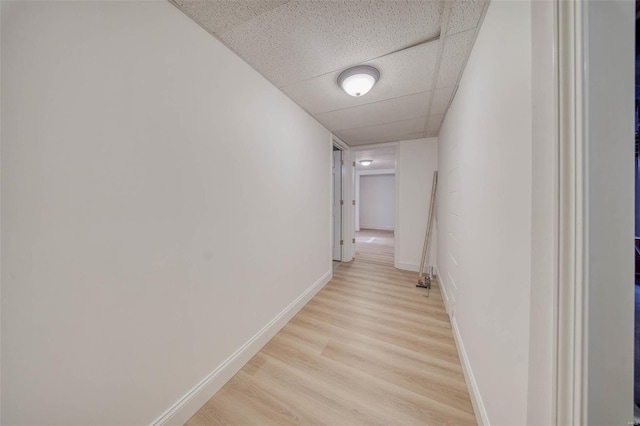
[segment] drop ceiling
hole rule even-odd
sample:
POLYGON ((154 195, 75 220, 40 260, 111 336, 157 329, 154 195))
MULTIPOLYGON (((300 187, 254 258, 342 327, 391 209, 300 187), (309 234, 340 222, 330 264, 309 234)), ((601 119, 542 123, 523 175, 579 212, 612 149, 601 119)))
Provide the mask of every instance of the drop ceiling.
POLYGON ((396 146, 386 147, 387 146, 379 148, 378 147, 354 151, 355 156, 356 168, 357 171, 375 170, 391 170, 395 171, 396 167, 396 146), (372 164, 368 166, 363 166, 358 162, 362 160, 373 160, 372 164))
POLYGON ((352 146, 437 136, 475 39, 477 30, 488 2, 484 0, 455 0, 451 1, 421 0, 406 1, 318 0, 286 1, 280 0, 171 0, 179 9, 231 49, 342 140, 352 146), (380 71, 380 79, 370 92, 361 97, 348 96, 336 83, 338 74, 345 69, 358 64, 372 65, 380 71))

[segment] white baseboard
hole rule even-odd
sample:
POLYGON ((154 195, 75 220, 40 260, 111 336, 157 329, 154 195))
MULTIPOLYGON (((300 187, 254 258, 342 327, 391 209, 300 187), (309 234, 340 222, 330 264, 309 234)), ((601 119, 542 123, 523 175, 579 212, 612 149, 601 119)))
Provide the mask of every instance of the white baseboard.
POLYGON ((393 226, 387 226, 367 225, 360 225, 359 231, 360 230, 379 230, 390 231, 394 231, 395 227, 393 226))
MULTIPOLYGON (((416 263, 408 261, 400 261, 400 260, 396 262, 394 266, 398 269, 400 269, 414 272, 418 272, 420 268, 420 267, 419 263, 416 263)), ((436 276, 441 276, 436 271, 436 276)), ((424 271, 428 270, 427 266, 424 271)))
POLYGON ((470 363, 459 330, 455 316, 451 320, 452 328, 459 356, 463 369, 465 379, 475 414, 478 425, 483 426, 490 426, 489 419, 470 363))
POLYGON ((438 282, 440 286, 441 292, 445 306, 446 311, 451 319, 453 315, 452 308, 452 303, 448 289, 448 288, 438 269, 437 265, 434 265, 435 274, 438 278, 438 282))
POLYGON ((162 426, 183 425, 191 417, 229 380, 304 306, 313 296, 329 282, 333 274, 332 269, 327 272, 295 300, 236 351, 198 384, 153 422, 151 426, 162 426))
POLYGON ((403 261, 399 261, 395 263, 395 268, 409 271, 418 272, 420 268, 420 265, 416 263, 403 261))

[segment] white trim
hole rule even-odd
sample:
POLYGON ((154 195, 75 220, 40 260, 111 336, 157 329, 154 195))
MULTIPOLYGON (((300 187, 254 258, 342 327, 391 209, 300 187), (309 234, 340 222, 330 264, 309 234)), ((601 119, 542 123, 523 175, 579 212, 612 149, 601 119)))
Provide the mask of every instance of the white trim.
POLYGON ((305 291, 259 331, 192 389, 152 423, 153 426, 176 425, 182 425, 192 416, 229 380, 285 325, 289 322, 292 317, 321 289, 332 279, 332 268, 324 274, 305 291))
POLYGON ((485 426, 489 426, 490 424, 489 418, 480 393, 466 350, 463 343, 457 323, 456 319, 454 316, 451 320, 452 329, 459 356, 461 362, 466 383, 469 390, 470 397, 474 410, 478 425, 485 426))
POLYGON ((441 276, 437 265, 433 266, 438 281, 445 306, 446 311, 450 319, 451 319, 454 313, 452 310, 453 306, 452 302, 456 301, 455 300, 452 294, 450 295, 448 288, 441 276))
MULTIPOLYGON (((395 268, 408 271, 415 272, 419 272, 420 265, 417 263, 409 261, 398 260, 396 263, 395 268)), ((436 272, 436 274, 439 278, 439 272, 436 272)), ((371 229, 373 228, 368 228, 371 229)))
POLYGON ((399 260, 398 260, 395 267, 398 269, 414 272, 418 272, 419 270, 420 265, 417 263, 399 260))
POLYGON ((587 379, 585 374, 587 351, 587 302, 588 277, 584 270, 588 263, 585 259, 588 248, 585 229, 586 207, 585 177, 587 172, 585 118, 583 107, 586 103, 584 83, 587 16, 588 2, 570 2, 558 1, 559 85, 558 109, 559 141, 559 250, 557 357, 557 412, 556 425, 587 424, 587 379))
POLYGON ((333 145, 344 151, 348 151, 351 147, 344 142, 339 138, 336 135, 332 134, 331 137, 333 145))
MULTIPOLYGON (((359 171, 354 167, 353 182, 351 182, 353 190, 353 199, 356 200, 356 207, 351 209, 351 222, 354 228, 354 237, 356 232, 360 230, 359 223, 356 223, 356 217, 359 217, 359 179, 362 172, 374 172, 369 174, 394 174, 395 178, 395 209, 394 213, 395 217, 395 221, 394 230, 396 230, 394 237, 395 242, 394 249, 394 267, 398 268, 398 260, 397 255, 399 244, 398 232, 397 231, 399 223, 398 221, 399 205, 398 189, 399 189, 396 171, 398 170, 398 150, 399 142, 391 142, 372 144, 362 145, 350 147, 350 152, 353 152, 352 161, 355 161, 355 152, 372 149, 378 149, 386 147, 396 147, 396 169, 373 170, 359 171)), ((352 245, 352 256, 350 260, 355 258, 355 245, 352 245)))
POLYGON ((344 202, 341 218, 342 220, 342 227, 341 231, 343 242, 341 253, 341 262, 348 262, 354 259, 355 253, 355 242, 354 244, 355 234, 354 224, 355 216, 355 209, 350 200, 355 200, 354 191, 355 168, 353 165, 354 157, 351 151, 351 147, 335 135, 331 134, 332 145, 342 150, 342 157, 343 163, 341 168, 342 174, 342 198, 344 202))
POLYGON ((394 231, 394 226, 387 226, 367 225, 360 225, 360 229, 375 230, 390 231, 394 231))
POLYGON ((348 262, 354 259, 355 253, 355 246, 354 242, 355 237, 354 220, 354 213, 356 206, 352 205, 352 200, 355 200, 354 191, 355 168, 352 163, 354 157, 350 150, 344 150, 343 155, 344 164, 342 169, 343 174, 342 181, 344 205, 342 218, 343 222, 343 235, 344 243, 342 253, 342 262, 348 262))
POLYGON ((328 248, 330 261, 328 265, 332 265, 333 259, 333 254, 335 234, 334 213, 333 208, 334 210, 334 185, 333 178, 334 168, 333 147, 338 147, 338 143, 335 141, 334 136, 330 134, 330 141, 331 151, 329 165, 329 170, 328 177, 330 189, 330 196, 328 202, 328 212, 330 220, 330 234, 328 248))

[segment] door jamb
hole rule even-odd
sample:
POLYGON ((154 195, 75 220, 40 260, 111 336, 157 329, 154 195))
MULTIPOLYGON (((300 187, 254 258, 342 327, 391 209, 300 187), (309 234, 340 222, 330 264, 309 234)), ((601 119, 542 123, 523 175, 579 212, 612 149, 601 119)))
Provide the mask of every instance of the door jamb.
POLYGON ((556 425, 587 424, 587 385, 586 368, 587 352, 588 278, 585 255, 588 251, 588 242, 585 227, 587 209, 585 184, 587 172, 586 150, 585 111, 586 92, 585 87, 585 56, 587 25, 587 2, 574 2, 556 1, 558 25, 558 130, 559 152, 558 174, 559 178, 558 199, 558 278, 557 298, 558 302, 556 348, 556 425))
POLYGON ((341 262, 347 262, 353 259, 355 252, 355 246, 352 239, 355 238, 353 226, 348 218, 353 217, 353 206, 351 202, 353 195, 353 177, 354 169, 352 165, 352 158, 351 147, 345 143, 333 134, 331 138, 332 145, 341 150, 343 163, 341 168, 342 176, 341 182, 342 190, 342 198, 345 202, 342 206, 342 220, 341 227, 343 243, 341 258, 341 262))
MULTIPOLYGON (((398 226, 398 184, 397 171, 398 167, 397 152, 398 142, 388 142, 382 143, 364 145, 360 145, 351 148, 352 156, 353 160, 355 160, 355 152, 359 151, 389 147, 396 147, 396 166, 393 172, 395 181, 394 202, 394 215, 395 221, 394 242, 394 266, 397 267, 397 261, 399 241, 399 236, 397 230, 398 226)), ((355 207, 351 212, 350 225, 352 226, 354 238, 355 236, 355 207)), ((353 171, 353 178, 351 181, 354 200, 355 198, 355 180, 357 177, 354 166, 353 171)), ((355 244, 354 246, 353 256, 355 256, 355 244)))

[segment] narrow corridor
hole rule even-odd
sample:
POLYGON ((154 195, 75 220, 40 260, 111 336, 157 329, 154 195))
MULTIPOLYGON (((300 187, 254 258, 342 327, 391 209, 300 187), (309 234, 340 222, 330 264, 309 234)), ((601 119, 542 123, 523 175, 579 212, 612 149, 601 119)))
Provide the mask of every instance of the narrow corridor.
POLYGON ((220 424, 431 424, 473 425, 475 419, 449 322, 438 286, 433 287, 430 298, 424 297, 424 291, 415 287, 416 274, 393 268, 393 233, 386 231, 363 231, 357 235, 356 260, 338 266, 331 281, 237 374, 188 421, 189 426, 220 424))

